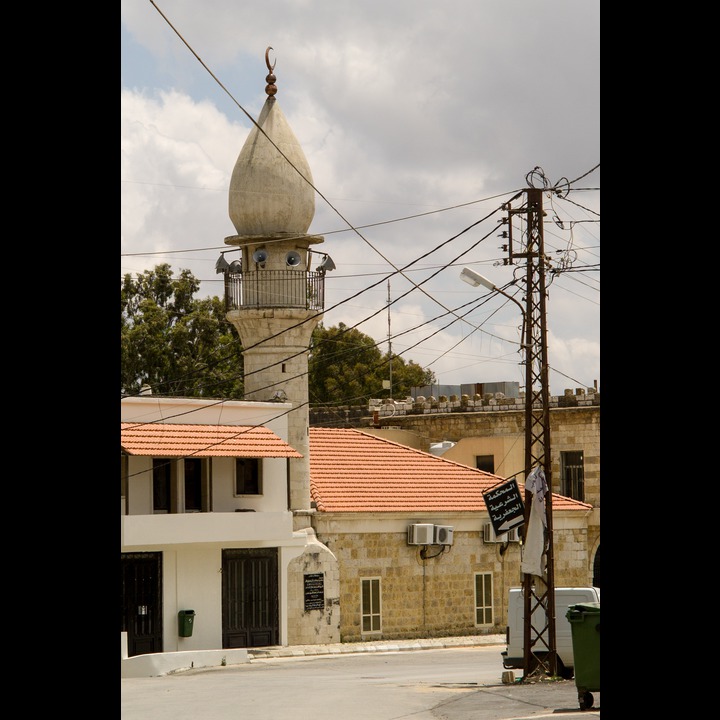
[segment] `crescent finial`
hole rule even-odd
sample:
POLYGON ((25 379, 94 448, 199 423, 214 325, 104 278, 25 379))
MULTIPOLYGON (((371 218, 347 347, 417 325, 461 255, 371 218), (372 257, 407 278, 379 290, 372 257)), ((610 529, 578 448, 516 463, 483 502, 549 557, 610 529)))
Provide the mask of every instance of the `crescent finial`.
POLYGON ((269 56, 269 51, 273 49, 272 46, 268 46, 265 53, 265 58, 266 64, 270 73, 271 73, 275 70, 274 69, 276 62, 271 65, 273 66, 270 65, 269 56))
POLYGON ((271 65, 269 59, 269 51, 273 49, 272 46, 268 46, 265 53, 265 60, 269 73, 266 77, 267 84, 265 89, 267 96, 273 97, 277 92, 277 88, 275 84, 276 79, 277 79, 273 72, 275 67, 276 61, 271 65))

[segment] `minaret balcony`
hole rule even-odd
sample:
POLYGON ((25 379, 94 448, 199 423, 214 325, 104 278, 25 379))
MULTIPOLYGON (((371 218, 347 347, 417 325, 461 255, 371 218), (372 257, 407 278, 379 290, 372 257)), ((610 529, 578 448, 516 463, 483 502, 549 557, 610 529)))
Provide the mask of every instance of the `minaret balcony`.
POLYGON ((225 307, 227 311, 251 308, 298 308, 322 312, 324 308, 324 286, 325 272, 294 270, 262 270, 235 274, 225 273, 225 307))

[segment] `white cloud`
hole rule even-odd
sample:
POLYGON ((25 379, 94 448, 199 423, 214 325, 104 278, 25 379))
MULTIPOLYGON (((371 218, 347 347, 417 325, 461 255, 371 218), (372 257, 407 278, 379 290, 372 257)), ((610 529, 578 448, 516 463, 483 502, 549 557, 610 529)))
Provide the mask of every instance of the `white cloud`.
MULTIPOLYGON (((502 287, 523 269, 503 264, 499 205, 526 184, 526 174, 540 165, 551 182, 578 177, 599 163, 599 2, 496 0, 397 0, 390 2, 335 0, 250 0, 246 2, 175 0, 157 3, 178 33, 144 0, 124 0, 121 111, 121 272, 139 272, 168 261, 176 271, 188 267, 201 281, 201 294, 221 295, 223 282, 213 269, 225 237, 235 232, 228 215, 228 187, 232 169, 249 130, 265 99, 265 49, 272 45, 279 102, 309 161, 318 195, 311 233, 325 234, 324 246, 338 267, 326 277, 326 325, 362 323, 358 329, 387 344, 387 274, 417 260, 404 274, 419 284, 446 264, 447 268, 402 299, 411 284, 399 274, 390 278, 392 334, 427 323, 421 330, 393 339, 393 349, 434 370, 442 384, 522 380, 516 347, 477 331, 468 338, 472 325, 434 317, 484 298, 486 290, 469 288, 458 279, 461 267, 468 263, 502 287), (233 97, 229 96, 178 37, 179 33, 233 97), (434 336, 415 346, 421 336, 434 336)), ((597 264, 597 272, 559 274, 548 285, 549 364, 578 382, 551 373, 552 394, 599 380, 599 191, 574 191, 567 199, 546 197, 545 247, 555 269, 566 259, 575 266, 597 264)), ((497 296, 466 319, 499 337, 517 337, 518 307, 502 308, 497 296)), ((577 186, 600 188, 599 169, 577 186)))

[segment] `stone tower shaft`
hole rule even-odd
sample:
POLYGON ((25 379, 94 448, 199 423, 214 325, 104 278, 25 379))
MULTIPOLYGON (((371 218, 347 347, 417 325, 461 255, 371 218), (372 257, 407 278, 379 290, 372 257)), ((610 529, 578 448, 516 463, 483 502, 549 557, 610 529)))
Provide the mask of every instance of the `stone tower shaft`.
POLYGON ((288 415, 290 445, 303 455, 303 459, 290 459, 289 502, 295 517, 294 528, 308 527, 307 516, 310 512, 308 362, 308 356, 312 333, 323 317, 325 268, 311 269, 312 251, 309 246, 323 243, 324 237, 306 234, 314 215, 314 191, 310 169, 304 154, 275 97, 275 76, 270 72, 266 89, 268 96, 255 127, 250 131, 234 166, 229 189, 229 215, 238 234, 225 238, 225 244, 239 248, 240 258, 221 265, 225 274, 225 297, 227 318, 238 331, 243 345, 245 400, 290 402, 293 406, 288 415))

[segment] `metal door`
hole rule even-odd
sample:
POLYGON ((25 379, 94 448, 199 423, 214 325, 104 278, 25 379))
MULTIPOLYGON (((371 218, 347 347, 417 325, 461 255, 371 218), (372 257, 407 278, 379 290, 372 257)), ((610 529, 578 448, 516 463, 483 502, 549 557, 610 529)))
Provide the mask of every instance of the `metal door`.
POLYGON ((121 553, 121 631, 127 631, 128 656, 159 652, 163 651, 162 624, 162 580, 161 576, 162 554, 158 552, 147 552, 143 553, 121 553))
POLYGON ((278 548, 256 549, 223 549, 222 562, 222 604, 223 648, 257 647, 277 645, 279 640, 278 593, 278 548))

